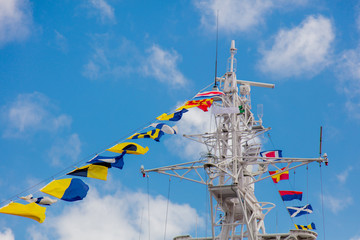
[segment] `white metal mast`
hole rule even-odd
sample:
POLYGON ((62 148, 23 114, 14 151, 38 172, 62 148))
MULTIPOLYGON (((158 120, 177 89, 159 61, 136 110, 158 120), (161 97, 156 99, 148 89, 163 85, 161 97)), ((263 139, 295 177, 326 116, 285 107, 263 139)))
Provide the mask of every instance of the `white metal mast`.
MULTIPOLYGON (((235 41, 232 40, 231 45, 228 72, 216 80, 220 89, 224 92, 224 96, 214 98, 214 105, 233 109, 238 107, 239 112, 218 114, 215 115, 216 128, 214 132, 184 136, 190 139, 201 142, 206 145, 208 152, 204 158, 196 161, 148 170, 142 169, 142 173, 156 172, 208 185, 210 196, 212 231, 212 237, 202 238, 195 238, 199 240, 211 239, 222 240, 241 240, 245 239, 252 240, 287 240, 294 239, 311 240, 316 239, 317 233, 307 230, 292 230, 288 233, 278 234, 266 234, 264 220, 266 214, 276 205, 266 202, 258 202, 254 192, 254 183, 270 177, 267 173, 268 166, 272 165, 279 170, 278 164, 285 163, 286 167, 281 171, 286 171, 314 162, 327 162, 326 153, 323 157, 310 159, 300 158, 285 158, 277 159, 259 157, 261 145, 256 137, 271 129, 263 127, 261 118, 256 121, 251 110, 251 101, 250 94, 251 86, 274 88, 273 84, 237 80, 235 70, 236 55, 235 41), (208 177, 206 182, 199 172, 200 169, 204 169, 208 177), (188 174, 193 171, 197 174, 188 174)), ((174 239, 195 239, 188 236, 181 236, 174 239)))

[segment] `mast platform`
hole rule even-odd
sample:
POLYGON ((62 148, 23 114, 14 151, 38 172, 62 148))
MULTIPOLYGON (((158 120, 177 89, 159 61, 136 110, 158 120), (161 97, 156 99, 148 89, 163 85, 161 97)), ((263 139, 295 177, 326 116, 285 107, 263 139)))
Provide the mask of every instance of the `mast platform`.
MULTIPOLYGON (((285 233, 265 234, 259 234, 258 236, 258 240, 316 240, 317 236, 317 233, 309 230, 290 230, 289 233, 285 233)), ((208 237, 192 238, 189 234, 184 236, 179 236, 174 238, 173 240, 218 240, 221 238, 215 237, 216 238, 208 237)), ((239 235, 235 235, 230 239, 235 240, 240 240, 244 239, 239 235)))

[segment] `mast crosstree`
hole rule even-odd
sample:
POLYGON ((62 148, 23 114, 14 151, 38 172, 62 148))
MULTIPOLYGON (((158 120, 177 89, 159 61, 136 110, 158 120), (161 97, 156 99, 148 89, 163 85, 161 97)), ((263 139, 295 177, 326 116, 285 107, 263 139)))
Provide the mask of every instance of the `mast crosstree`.
MULTIPOLYGON (((212 231, 212 237, 196 238, 198 240, 212 239, 221 240, 241 240, 245 239, 252 240, 286 240, 295 239, 309 240, 316 239, 317 233, 307 230, 292 230, 288 233, 274 234, 266 234, 264 220, 269 211, 276 205, 268 202, 258 202, 254 192, 255 183, 270 177, 267 173, 269 164, 273 166, 281 173, 314 162, 328 162, 326 154, 318 158, 281 158, 260 157, 261 144, 257 137, 271 129, 263 127, 261 116, 256 120, 251 110, 251 100, 250 91, 252 86, 270 88, 274 88, 273 84, 245 81, 236 79, 235 58, 236 50, 234 39, 231 43, 228 71, 221 77, 216 77, 217 87, 225 94, 219 97, 214 97, 213 107, 232 110, 214 113, 216 126, 214 132, 191 135, 183 135, 188 138, 203 143, 207 148, 207 154, 197 161, 190 162, 152 169, 141 169, 142 173, 156 172, 207 185, 210 196, 212 231), (199 170, 204 170, 207 175, 205 180, 199 170), (286 166, 280 169, 277 165, 281 164, 286 166)), ((185 240, 196 239, 188 236, 178 236, 176 240, 185 240)))

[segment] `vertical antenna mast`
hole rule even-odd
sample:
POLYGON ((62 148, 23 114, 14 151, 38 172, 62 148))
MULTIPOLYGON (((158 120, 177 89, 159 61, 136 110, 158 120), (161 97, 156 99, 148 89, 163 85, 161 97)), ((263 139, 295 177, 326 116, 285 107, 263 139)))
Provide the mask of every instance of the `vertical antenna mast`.
POLYGON ((217 10, 217 14, 216 29, 216 54, 215 69, 214 85, 214 88, 218 87, 217 86, 216 77, 217 79, 217 66, 218 50, 218 20, 219 10, 217 10))
POLYGON ((319 154, 321 158, 322 152, 322 125, 320 128, 320 145, 319 154))

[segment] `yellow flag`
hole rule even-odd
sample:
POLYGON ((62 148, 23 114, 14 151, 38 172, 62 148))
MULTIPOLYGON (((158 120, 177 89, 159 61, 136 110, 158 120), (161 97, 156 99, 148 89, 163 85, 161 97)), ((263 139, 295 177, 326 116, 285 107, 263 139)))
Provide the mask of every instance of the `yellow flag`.
POLYGON ((46 209, 45 207, 42 207, 35 203, 30 203, 26 205, 25 205, 18 203, 11 202, 11 203, 1 208, 0 209, 0 213, 1 213, 20 216, 30 218, 39 222, 40 223, 44 222, 44 221, 46 217, 45 215, 46 209))
POLYGON ((121 143, 114 146, 106 150, 109 151, 118 153, 122 153, 125 152, 128 154, 134 154, 138 155, 140 154, 144 154, 150 149, 147 147, 145 148, 141 146, 138 144, 130 142, 125 142, 127 143, 121 143))

